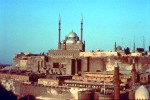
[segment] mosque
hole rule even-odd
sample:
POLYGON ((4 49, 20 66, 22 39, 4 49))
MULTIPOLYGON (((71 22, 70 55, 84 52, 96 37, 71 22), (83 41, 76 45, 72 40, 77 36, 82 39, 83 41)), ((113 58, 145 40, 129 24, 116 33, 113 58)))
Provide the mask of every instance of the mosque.
MULTIPOLYGON (((67 35, 63 41, 61 41, 61 21, 59 18, 58 27, 58 49, 54 50, 48 50, 47 54, 36 54, 24 53, 16 54, 14 58, 13 59, 13 66, 19 67, 21 70, 32 71, 30 72, 40 73, 48 75, 61 75, 64 77, 68 75, 73 76, 73 75, 79 79, 79 83, 87 79, 88 81, 88 79, 92 82, 100 79, 95 77, 98 75, 95 73, 101 73, 103 77, 102 71, 107 72, 106 67, 110 67, 114 68, 110 65, 114 65, 114 61, 118 60, 118 63, 113 71, 116 73, 112 74, 113 76, 114 74, 114 94, 115 92, 114 98, 119 99, 121 94, 120 87, 120 71, 122 67, 125 71, 125 68, 131 67, 131 62, 134 58, 135 59, 134 66, 133 64, 133 69, 128 69, 128 71, 131 71, 132 75, 132 79, 133 83, 137 82, 136 76, 137 74, 136 70, 139 66, 135 67, 135 63, 139 65, 140 59, 140 58, 136 59, 137 57, 137 53, 135 53, 135 56, 127 57, 129 56, 124 56, 124 51, 123 51, 121 46, 116 46, 116 41, 114 47, 114 51, 109 51, 107 52, 98 50, 94 52, 85 52, 85 41, 83 41, 83 19, 81 19, 80 36, 80 37, 73 31, 72 31, 67 35), (81 74, 84 73, 83 77, 87 71, 90 76, 90 72, 93 78, 89 79, 89 77, 81 79, 79 78, 83 75, 81 74), (126 67, 123 68, 122 65, 126 67), (129 65, 129 67, 126 66, 129 65)), ((129 88, 129 99, 142 100, 149 100, 149 93, 150 89, 148 85, 145 85, 141 84, 137 86, 134 85, 136 84, 132 84, 134 87, 130 90, 129 88)), ((147 72, 144 76, 140 75, 140 81, 150 83, 150 74, 147 75, 147 72)), ((145 58, 143 61, 150 63, 148 58, 145 58)), ((130 79, 131 74, 124 75, 128 76, 124 78, 128 78, 130 79)), ((108 74, 108 78, 110 82, 113 77, 111 78, 108 74)), ((65 84, 75 84, 73 83, 67 83, 67 80, 65 84)), ((135 50, 135 45, 134 48, 135 50)), ((122 95, 125 96, 127 95, 122 95)))
MULTIPOLYGON (((16 66, 20 67, 20 69, 24 69, 31 70, 35 72, 37 71, 39 72, 53 74, 72 75, 84 72, 98 72, 103 71, 109 69, 109 70, 113 70, 113 66, 114 62, 112 62, 111 63, 110 58, 116 59, 121 55, 122 56, 123 55, 124 56, 125 54, 121 46, 117 46, 115 41, 114 50, 110 51, 103 51, 99 50, 90 52, 85 51, 85 47, 86 45, 84 40, 83 39, 83 17, 81 20, 80 25, 80 37, 78 36, 79 34, 75 33, 73 30, 63 39, 61 39, 61 21, 59 17, 58 26, 58 49, 54 50, 48 50, 47 54, 38 54, 22 53, 24 52, 15 55, 15 56, 13 59, 13 65, 16 66)), ((122 69, 130 69, 132 68, 125 67, 122 69)), ((129 59, 127 63, 129 63, 132 58, 130 59, 129 59)), ((140 53, 134 53, 135 56, 140 53)), ((126 58, 118 58, 123 60, 126 58)), ((129 64, 128 64, 129 66, 131 65, 129 64)))
POLYGON ((82 39, 83 37, 83 19, 81 19, 81 35, 80 40, 78 36, 75 32, 74 33, 72 29, 72 32, 71 32, 66 36, 65 41, 64 39, 61 43, 60 40, 61 36, 60 38, 61 34, 61 21, 59 18, 59 22, 58 35, 58 50, 72 50, 81 51, 85 51, 85 42, 84 40, 84 44, 82 39))

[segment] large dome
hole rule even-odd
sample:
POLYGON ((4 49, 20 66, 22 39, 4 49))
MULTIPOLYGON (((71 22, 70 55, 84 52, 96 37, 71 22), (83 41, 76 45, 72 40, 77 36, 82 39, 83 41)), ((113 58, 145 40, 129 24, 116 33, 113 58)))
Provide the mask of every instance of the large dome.
POLYGON ((67 39, 66 43, 69 44, 71 44, 76 43, 74 39, 67 39))
POLYGON ((138 87, 135 92, 135 100, 149 100, 149 92, 143 85, 139 87, 138 87))
POLYGON ((76 33, 72 31, 72 33, 71 31, 68 35, 68 37, 72 37, 70 38, 74 37, 77 37, 77 34, 76 33))

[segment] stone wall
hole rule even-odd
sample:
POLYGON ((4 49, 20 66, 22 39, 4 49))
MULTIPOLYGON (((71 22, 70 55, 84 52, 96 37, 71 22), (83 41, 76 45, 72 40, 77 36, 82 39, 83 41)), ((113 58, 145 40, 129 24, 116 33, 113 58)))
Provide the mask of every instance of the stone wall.
MULTIPOLYGON (((139 70, 145 70, 149 68, 150 68, 150 57, 148 56, 139 57, 123 56, 118 56, 94 57, 79 57, 79 51, 75 50, 49 50, 48 54, 47 56, 43 56, 39 55, 34 56, 29 55, 31 56, 27 57, 32 59, 28 59, 27 64, 27 69, 30 70, 37 72, 37 71, 46 73, 46 69, 50 71, 50 74, 60 74, 67 75, 65 74, 71 75, 78 74, 84 72, 94 72, 105 71, 103 70, 109 71, 114 70, 114 65, 117 60, 118 64, 119 62, 120 70, 131 70, 132 68, 132 60, 135 59, 136 69, 139 70), (58 68, 54 68, 56 67, 54 63, 56 63, 58 68), (45 59, 47 58, 48 60, 45 59), (41 58, 42 57, 44 58, 41 58)), ((14 58, 14 63, 13 65, 17 66, 18 64, 18 59, 22 60, 21 59, 23 58, 18 57, 16 58, 14 58)))
POLYGON ((59 84, 59 80, 55 79, 51 79, 39 78, 38 80, 38 84, 42 84, 46 86, 58 86, 59 84))
POLYGON ((54 100, 66 100, 66 99, 70 100, 70 99, 74 100, 74 98, 72 94, 69 90, 69 88, 61 87, 47 86, 32 84, 21 84, 20 90, 20 94, 23 96, 30 94, 35 96, 36 97, 44 97, 54 100))

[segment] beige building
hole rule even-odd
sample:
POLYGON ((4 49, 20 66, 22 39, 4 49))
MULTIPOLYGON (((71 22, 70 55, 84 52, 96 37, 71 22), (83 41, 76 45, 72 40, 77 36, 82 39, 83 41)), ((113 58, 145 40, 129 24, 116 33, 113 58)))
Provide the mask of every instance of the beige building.
POLYGON ((104 52, 99 51, 97 52, 80 52, 79 55, 81 57, 101 57, 114 56, 118 56, 118 53, 116 52, 109 52, 111 51, 106 52, 108 51, 104 52))
POLYGON ((46 86, 58 86, 59 84, 59 80, 57 79, 49 79, 43 78, 39 78, 38 80, 38 84, 42 84, 46 86))
POLYGON ((142 56, 142 53, 136 52, 135 53, 131 53, 131 56, 138 57, 142 56))
POLYGON ((20 66, 22 69, 26 69, 27 63, 27 59, 25 60, 20 60, 20 66))

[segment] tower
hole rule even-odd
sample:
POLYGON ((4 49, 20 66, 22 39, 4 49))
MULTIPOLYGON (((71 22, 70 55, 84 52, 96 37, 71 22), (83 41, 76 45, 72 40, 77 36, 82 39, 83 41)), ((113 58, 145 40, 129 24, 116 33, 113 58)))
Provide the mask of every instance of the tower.
POLYGON ((61 20, 59 15, 58 29, 58 48, 60 51, 61 47, 60 39, 61 31, 61 20))
POLYGON ((118 62, 115 62, 114 69, 114 99, 116 100, 120 100, 120 82, 119 71, 119 67, 118 62))
POLYGON ((135 60, 133 58, 133 64, 131 72, 132 74, 132 86, 134 86, 134 85, 137 81, 137 77, 135 65, 135 60))
POLYGON ((133 52, 135 52, 135 43, 134 41, 133 52))
POLYGON ((115 52, 116 50, 116 43, 115 41, 114 50, 115 52))
POLYGON ((83 33, 83 16, 81 19, 81 41, 82 43, 83 33))

